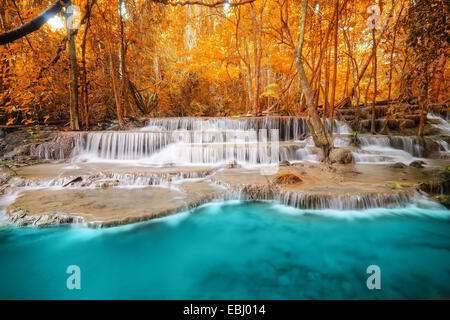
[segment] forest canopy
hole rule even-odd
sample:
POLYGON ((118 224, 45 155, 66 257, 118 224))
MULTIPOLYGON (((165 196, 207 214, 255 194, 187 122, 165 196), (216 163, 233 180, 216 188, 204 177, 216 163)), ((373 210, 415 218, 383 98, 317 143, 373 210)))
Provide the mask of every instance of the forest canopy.
POLYGON ((88 129, 96 122, 117 118, 121 126, 128 117, 210 116, 259 115, 275 112, 281 115, 301 115, 315 110, 323 116, 333 117, 335 107, 346 102, 356 106, 381 100, 398 101, 390 106, 389 117, 402 117, 405 111, 400 102, 414 97, 423 105, 448 101, 447 62, 449 52, 449 1, 427 0, 358 1, 354 0, 251 0, 247 1, 95 0, 49 1, 0 0, 0 26, 2 35, 25 25, 53 6, 59 6, 56 15, 45 17, 40 26, 15 40, 0 46, 0 120, 3 125, 69 123, 73 129, 88 129))

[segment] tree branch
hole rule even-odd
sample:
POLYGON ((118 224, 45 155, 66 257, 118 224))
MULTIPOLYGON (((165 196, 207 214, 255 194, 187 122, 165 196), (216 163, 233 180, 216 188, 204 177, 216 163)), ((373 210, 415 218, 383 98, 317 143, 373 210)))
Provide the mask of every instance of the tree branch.
POLYGON ((168 0, 151 0, 154 2, 161 3, 165 5, 179 6, 194 5, 199 5, 209 7, 218 7, 222 6, 227 5, 230 7, 235 7, 241 5, 252 3, 256 0, 243 0, 236 2, 230 2, 230 0, 218 0, 214 1, 202 0, 203 1, 197 0, 176 1, 168 0))
POLYGON ((14 29, 0 34, 0 45, 10 43, 27 35, 39 29, 43 25, 51 18, 57 14, 62 10, 64 6, 70 4, 71 0, 57 0, 53 2, 54 3, 39 15, 23 25, 14 29))

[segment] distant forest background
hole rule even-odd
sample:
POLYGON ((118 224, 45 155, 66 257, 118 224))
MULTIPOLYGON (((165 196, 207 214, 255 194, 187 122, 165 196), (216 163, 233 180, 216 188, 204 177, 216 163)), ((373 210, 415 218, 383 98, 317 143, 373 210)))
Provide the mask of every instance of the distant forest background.
MULTIPOLYGON (((386 114, 390 119, 403 118, 410 112, 411 99, 415 99, 414 105, 424 106, 448 101, 447 61, 449 52, 449 1, 417 0, 362 1, 348 0, 308 1, 305 18, 303 46, 299 56, 298 50, 302 23, 302 0, 257 0, 239 4, 245 1, 197 1, 204 5, 188 5, 182 1, 116 0, 74 0, 75 10, 63 9, 38 30, 0 47, 0 124, 9 126, 60 123, 69 121, 73 129, 89 129, 94 122, 117 119, 122 126, 127 117, 218 116, 275 114, 282 115, 303 115, 307 109, 308 93, 317 112, 324 116, 345 105, 354 108, 371 105, 377 100, 388 100, 386 114), (312 91, 306 93, 298 78, 300 59, 312 91)), ((0 0, 0 32, 5 32, 24 25, 52 5, 52 1, 0 0)))

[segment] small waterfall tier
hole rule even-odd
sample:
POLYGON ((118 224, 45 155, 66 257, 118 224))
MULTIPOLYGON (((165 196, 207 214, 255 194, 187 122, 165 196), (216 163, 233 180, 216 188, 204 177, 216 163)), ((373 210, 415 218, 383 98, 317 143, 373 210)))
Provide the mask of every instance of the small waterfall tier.
MULTIPOLYGON (((265 118, 165 118, 149 120, 147 126, 136 131, 89 132, 80 136, 72 154, 74 161, 88 161, 95 162, 122 161, 154 166, 173 166, 220 165, 236 163, 245 167, 274 164, 284 160, 295 163, 305 161, 316 162, 320 160, 320 151, 315 147, 305 119, 292 117, 267 117, 265 118)), ((354 145, 355 138, 351 134, 351 129, 344 123, 334 120, 333 135, 335 147, 350 147, 357 163, 387 163, 402 162, 407 164, 416 159, 422 159, 425 155, 424 142, 415 137, 359 135, 357 138, 358 146, 354 145)), ((449 150, 448 143, 441 139, 438 147, 443 153, 449 150)), ((329 127, 328 120, 324 126, 329 127)))
MULTIPOLYGON (((280 141, 295 141, 302 140, 311 134, 304 118, 290 117, 265 117, 263 118, 234 119, 232 118, 158 118, 150 119, 147 125, 140 131, 168 131, 172 132, 177 131, 231 131, 235 130, 256 131, 263 129, 278 129, 280 141)), ((351 130, 346 124, 334 119, 333 124, 333 134, 350 134, 351 130)), ((329 129, 329 120, 325 120, 325 126, 329 129)))
POLYGON ((363 136, 358 137, 359 149, 354 151, 353 153, 356 162, 365 163, 381 163, 400 162, 409 163, 416 158, 422 158, 424 154, 424 149, 419 139, 414 137, 394 136, 363 136))
MULTIPOLYGON (((220 165, 233 162, 246 166, 265 165, 274 164, 284 160, 292 162, 299 161, 317 161, 317 156, 312 149, 312 145, 309 140, 310 134, 305 119, 292 117, 268 117, 264 118, 235 119, 229 118, 171 118, 151 119, 146 126, 139 131, 119 132, 98 132, 88 133, 78 145, 75 155, 75 159, 93 161, 136 161, 151 165, 161 166, 172 165, 220 165)), ((333 129, 336 135, 349 134, 350 130, 348 126, 334 119, 333 129)), ((325 121, 325 126, 329 127, 329 122, 325 121)))
POLYGON ((433 113, 429 113, 427 116, 428 119, 431 123, 432 127, 436 129, 441 135, 446 136, 450 136, 450 125, 449 121, 450 119, 448 117, 445 119, 438 114, 433 113))
POLYGON ((220 132, 182 131, 170 132, 105 132, 89 133, 85 139, 80 143, 75 160, 86 160, 98 162, 105 161, 135 161, 157 166, 178 165, 219 165, 234 162, 244 165, 274 164, 281 160, 294 161, 308 160, 312 161, 316 160, 316 156, 309 147, 304 144, 289 142, 279 142, 276 137, 264 141, 264 137, 255 131, 237 131, 220 132))

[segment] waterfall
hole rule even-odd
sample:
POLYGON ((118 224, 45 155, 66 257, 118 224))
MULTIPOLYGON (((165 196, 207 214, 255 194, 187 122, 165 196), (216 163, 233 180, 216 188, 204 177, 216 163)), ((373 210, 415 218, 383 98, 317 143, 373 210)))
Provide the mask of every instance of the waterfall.
POLYGON ((436 128, 442 135, 446 136, 450 136, 450 125, 448 120, 442 118, 440 115, 432 113, 428 113, 427 117, 428 119, 433 121, 432 127, 436 128))
MULTIPOLYGON (((168 165, 214 165, 234 162, 251 165, 262 164, 269 164, 278 161, 273 153, 274 144, 269 142, 261 142, 256 131, 196 131, 178 130, 173 132, 166 131, 154 132, 143 131, 139 132, 103 132, 89 133, 83 147, 78 152, 75 160, 108 161, 118 160, 123 161, 139 161, 147 164, 159 166, 168 165)), ((281 148, 285 151, 287 147, 281 148)), ((286 150, 285 154, 290 154, 286 150)))
MULTIPOLYGON (((107 161, 130 162, 153 166, 179 166, 204 165, 219 166, 235 162, 245 167, 250 167, 273 164, 279 161, 300 162, 306 161, 315 162, 319 159, 319 150, 315 147, 304 118, 288 117, 266 117, 264 118, 164 118, 149 119, 147 126, 138 131, 92 132, 81 134, 71 145, 73 150, 57 148, 52 145, 39 145, 32 153, 43 159, 67 159, 71 154, 74 161, 102 162, 107 161), (269 135, 274 131, 278 132, 277 138, 269 135)), ((352 150, 356 163, 384 163, 403 162, 408 163, 424 156, 424 148, 420 140, 414 137, 362 135, 358 137, 360 147, 352 150)), ((334 142, 336 147, 351 147, 353 138, 347 125, 334 119, 334 142)), ((448 144, 443 140, 439 142, 441 151, 448 151, 448 144)), ((328 127, 328 119, 323 124, 328 127)))
POLYGON ((276 201, 281 204, 301 209, 307 209, 320 210, 324 209, 345 210, 357 210, 373 208, 382 208, 399 207, 407 205, 414 202, 427 200, 426 196, 419 192, 414 190, 380 193, 380 192, 356 194, 343 194, 339 195, 324 193, 312 193, 306 192, 290 191, 268 185, 230 185, 221 181, 215 180, 216 185, 226 187, 228 191, 227 199, 232 199, 261 201, 263 200, 276 201))
MULTIPOLYGON (((221 165, 233 162, 246 166, 266 165, 276 163, 281 160, 286 160, 291 162, 306 161, 317 161, 317 156, 311 148, 313 144, 304 118, 288 117, 266 117, 262 118, 234 119, 230 118, 160 118, 150 119, 145 127, 139 131, 119 132, 99 132, 87 133, 86 137, 80 139, 74 152, 74 160, 99 162, 106 161, 137 161, 145 164, 158 166, 177 165, 185 166, 194 165, 221 165), (273 132, 277 130, 277 135, 272 137, 273 132)), ((349 127, 334 119, 334 130, 336 134, 344 134, 349 132, 349 127)), ((328 126, 327 120, 324 126, 328 126)))
POLYGON ((78 151, 82 153, 81 158, 112 160, 134 160, 148 158, 162 148, 166 147, 171 143, 173 143, 173 137, 169 133, 163 132, 96 132, 87 134, 86 142, 83 150, 78 151))
POLYGON ((446 141, 442 140, 437 140, 436 142, 438 143, 440 147, 440 151, 446 153, 450 153, 450 146, 446 141))
MULTIPOLYGON (((254 130, 258 131, 261 129, 278 129, 281 141, 294 141, 303 140, 309 133, 305 118, 289 117, 265 117, 263 118, 235 119, 231 118, 158 118, 150 119, 147 124, 141 131, 171 131, 215 131, 238 130, 254 130)), ((350 134, 351 130, 346 124, 334 119, 333 132, 336 134, 350 134)), ((325 122, 325 127, 329 127, 328 118, 325 122)))
POLYGON ((423 156, 424 151, 419 139, 413 137, 385 136, 362 136, 358 138, 360 149, 352 152, 356 162, 365 163, 372 163, 376 162, 380 163, 399 162, 404 162, 408 163, 414 160, 414 158, 419 158, 423 156))

